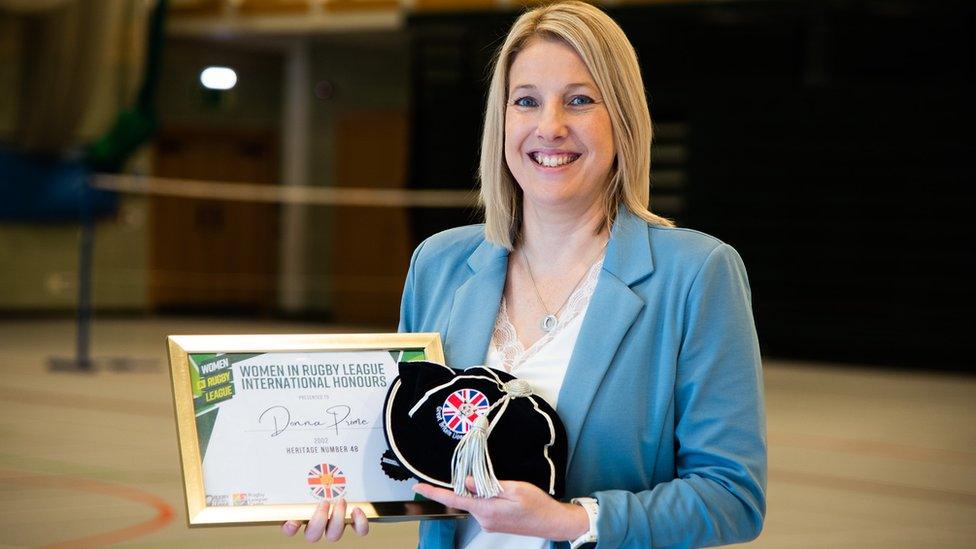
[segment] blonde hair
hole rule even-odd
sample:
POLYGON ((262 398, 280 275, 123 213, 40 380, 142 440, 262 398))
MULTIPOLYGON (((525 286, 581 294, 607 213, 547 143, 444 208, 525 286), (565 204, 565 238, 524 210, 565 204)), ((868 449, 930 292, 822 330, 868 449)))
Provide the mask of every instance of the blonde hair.
POLYGON ((521 236, 522 194, 507 165, 504 154, 505 118, 508 96, 508 74, 516 56, 532 38, 562 41, 577 53, 592 76, 604 100, 610 118, 615 148, 615 158, 605 196, 605 226, 611 226, 621 204, 649 223, 664 226, 674 226, 672 221, 651 213, 649 185, 652 127, 636 53, 620 27, 607 15, 597 8, 579 1, 567 1, 536 8, 525 13, 516 20, 497 54, 489 87, 482 138, 479 171, 481 201, 485 209, 487 240, 511 250, 521 236))

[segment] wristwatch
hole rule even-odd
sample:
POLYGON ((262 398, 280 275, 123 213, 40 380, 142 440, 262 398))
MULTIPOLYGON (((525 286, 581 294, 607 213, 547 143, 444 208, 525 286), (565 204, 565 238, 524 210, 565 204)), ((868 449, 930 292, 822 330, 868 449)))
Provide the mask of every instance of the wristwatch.
POLYGON ((577 549, 585 547, 593 547, 598 540, 597 529, 597 523, 599 515, 599 502, 594 498, 586 497, 574 498, 570 502, 581 506, 586 511, 589 521, 589 529, 584 534, 572 541, 570 545, 571 549, 577 549))

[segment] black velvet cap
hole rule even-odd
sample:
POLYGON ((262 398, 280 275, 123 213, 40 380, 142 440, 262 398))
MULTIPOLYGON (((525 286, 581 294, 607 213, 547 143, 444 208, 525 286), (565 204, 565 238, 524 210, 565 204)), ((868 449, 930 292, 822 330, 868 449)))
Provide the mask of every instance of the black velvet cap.
POLYGON ((502 480, 517 480, 531 483, 558 499, 564 495, 567 441, 564 427, 552 406, 541 397, 527 392, 529 386, 506 372, 478 366, 456 371, 446 366, 427 362, 400 362, 398 376, 389 388, 384 411, 384 430, 389 449, 382 459, 382 467, 389 476, 402 480, 411 477, 442 487, 452 488, 452 456, 461 439, 473 428, 478 417, 486 415, 490 427, 487 431, 487 453, 495 478, 502 480))

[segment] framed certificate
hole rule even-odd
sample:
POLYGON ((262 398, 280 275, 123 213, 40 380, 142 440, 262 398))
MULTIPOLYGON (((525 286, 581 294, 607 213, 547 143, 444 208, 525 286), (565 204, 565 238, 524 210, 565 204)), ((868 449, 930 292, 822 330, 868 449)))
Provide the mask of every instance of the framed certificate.
POLYGON ((457 516, 464 514, 429 501, 413 501, 412 481, 397 481, 385 475, 381 466, 387 446, 383 432, 382 411, 387 390, 397 375, 400 361, 423 360, 444 363, 439 333, 405 334, 281 335, 173 335, 167 339, 189 526, 308 520, 318 502, 343 497, 350 503, 347 513, 360 506, 371 521, 388 521, 457 516))

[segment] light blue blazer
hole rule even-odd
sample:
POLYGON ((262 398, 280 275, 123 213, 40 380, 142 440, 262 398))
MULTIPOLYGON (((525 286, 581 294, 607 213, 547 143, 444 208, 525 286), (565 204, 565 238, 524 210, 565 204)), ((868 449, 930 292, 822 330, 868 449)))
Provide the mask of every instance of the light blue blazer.
MULTIPOLYGON (((765 513, 766 445, 760 356, 745 268, 735 250, 717 239, 693 230, 651 226, 622 207, 612 230, 598 284, 585 315, 556 407, 568 433, 567 497, 591 496, 599 500, 598 547, 683 548, 726 544, 754 539, 761 530, 765 513)), ((444 231, 424 241, 414 252, 404 289, 399 330, 441 333, 448 366, 460 369, 484 363, 506 278, 508 251, 486 241, 481 224, 444 231)), ((422 522, 420 532, 421 548, 453 548, 455 521, 422 522)))

